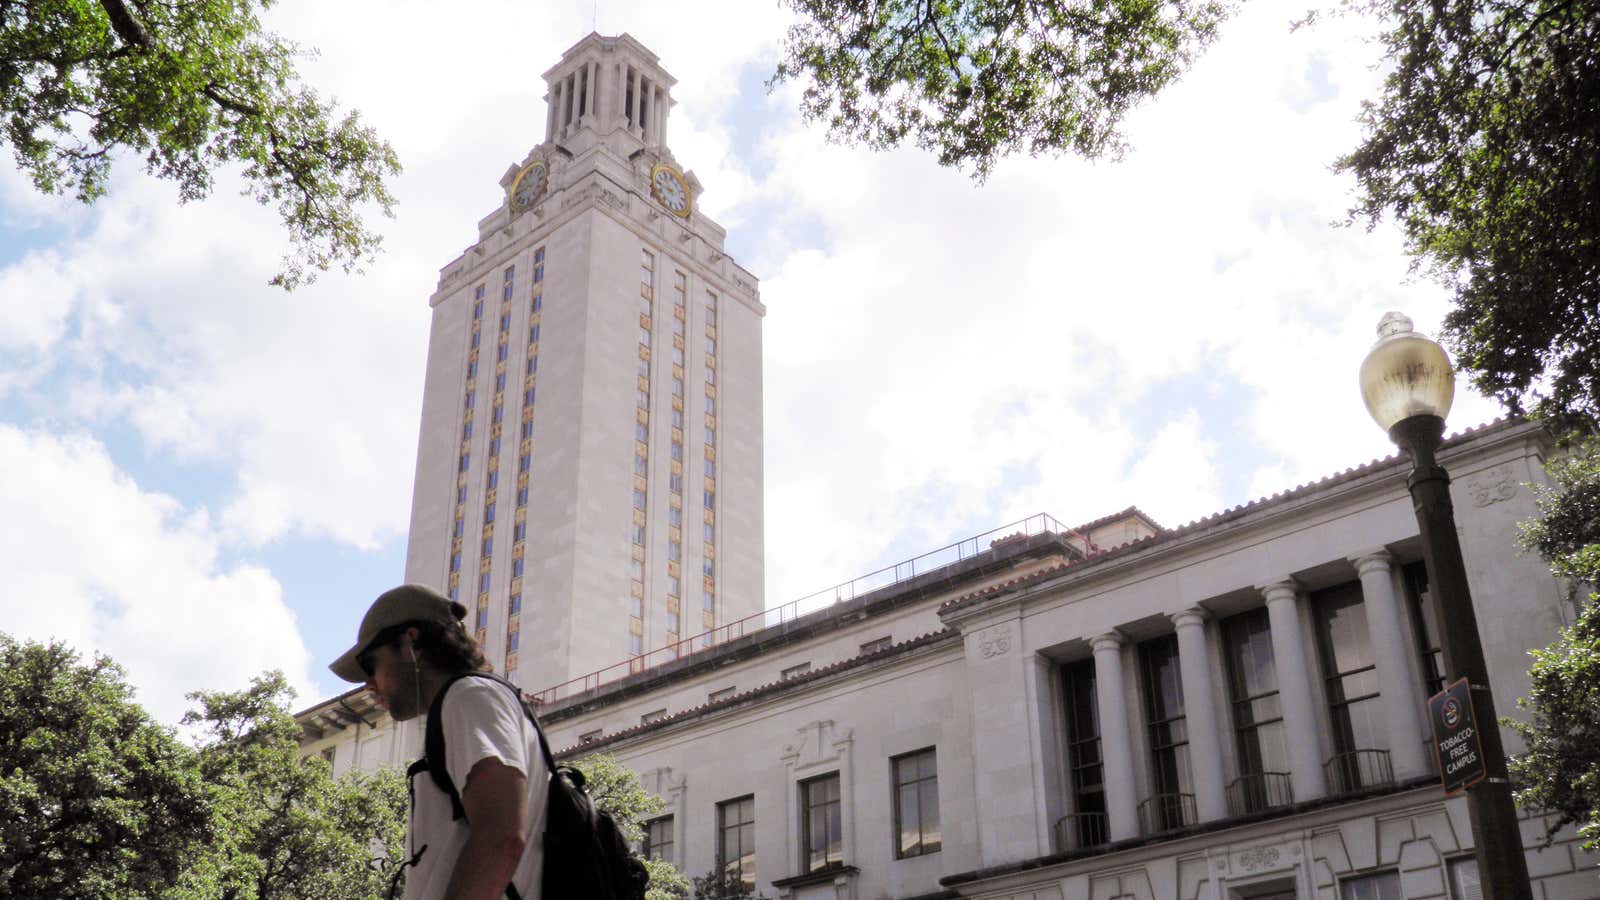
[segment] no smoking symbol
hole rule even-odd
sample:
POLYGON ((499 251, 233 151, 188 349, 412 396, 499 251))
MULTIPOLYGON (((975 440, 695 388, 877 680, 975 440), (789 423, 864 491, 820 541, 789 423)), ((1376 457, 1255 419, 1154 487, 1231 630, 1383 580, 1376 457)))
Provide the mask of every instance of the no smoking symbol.
POLYGON ((1443 705, 1442 716, 1444 722, 1447 727, 1453 728, 1461 721, 1461 706, 1459 701, 1455 698, 1447 698, 1443 705))

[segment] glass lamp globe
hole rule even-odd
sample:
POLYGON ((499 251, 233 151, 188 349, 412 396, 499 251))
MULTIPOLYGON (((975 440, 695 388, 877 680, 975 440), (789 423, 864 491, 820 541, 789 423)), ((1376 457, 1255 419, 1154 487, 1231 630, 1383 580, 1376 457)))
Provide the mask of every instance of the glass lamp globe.
POLYGON ((1379 426, 1387 432, 1398 422, 1414 416, 1427 415, 1445 418, 1452 405, 1454 390, 1454 373, 1448 356, 1440 345, 1413 330, 1412 319, 1398 312, 1389 312, 1384 315, 1378 326, 1379 337, 1360 367, 1360 384, 1367 409, 1379 426))

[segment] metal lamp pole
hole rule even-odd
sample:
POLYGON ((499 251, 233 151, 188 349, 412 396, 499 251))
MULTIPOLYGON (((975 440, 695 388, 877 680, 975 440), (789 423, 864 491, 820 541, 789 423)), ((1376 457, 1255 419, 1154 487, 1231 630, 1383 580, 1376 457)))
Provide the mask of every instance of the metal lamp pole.
POLYGON ((1361 370, 1369 410, 1411 460, 1414 468, 1407 481, 1421 536, 1434 613, 1440 629, 1443 660, 1450 681, 1468 679, 1487 778, 1467 790, 1467 802, 1483 896, 1492 900, 1531 900, 1532 894, 1492 693, 1453 514, 1448 475, 1434 457, 1443 439, 1444 419, 1453 398, 1453 372, 1441 347, 1411 331, 1411 321, 1398 313, 1388 313, 1379 327, 1380 338, 1361 370), (1395 412, 1410 413, 1394 421, 1395 412), (1386 411, 1384 389, 1390 391, 1386 411))

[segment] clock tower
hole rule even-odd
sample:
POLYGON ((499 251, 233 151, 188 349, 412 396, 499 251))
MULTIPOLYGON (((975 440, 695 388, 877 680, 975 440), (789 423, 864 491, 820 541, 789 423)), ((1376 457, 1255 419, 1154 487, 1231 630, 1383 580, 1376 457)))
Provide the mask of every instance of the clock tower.
POLYGON ((614 664, 655 665, 723 638, 717 627, 763 611, 761 320, 758 280, 725 253, 725 230, 697 208, 702 186, 666 146, 674 81, 650 51, 630 36, 588 35, 547 72, 544 140, 506 168, 500 179, 501 203, 478 223, 477 241, 444 268, 430 301, 432 320, 406 572, 407 580, 437 586, 469 608, 469 623, 494 667, 528 690, 541 691, 614 664))

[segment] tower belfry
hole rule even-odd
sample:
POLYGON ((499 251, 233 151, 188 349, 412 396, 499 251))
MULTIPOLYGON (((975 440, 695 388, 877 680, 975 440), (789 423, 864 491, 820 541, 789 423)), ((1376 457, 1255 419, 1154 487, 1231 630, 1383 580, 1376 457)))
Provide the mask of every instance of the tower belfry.
POLYGON ((470 609, 469 622, 494 667, 527 689, 540 690, 609 666, 651 666, 715 642, 714 628, 763 611, 761 320, 758 280, 726 255, 723 228, 699 210, 700 181, 680 168, 666 144, 674 81, 652 52, 630 36, 589 34, 546 73, 545 139, 502 173, 502 202, 479 222, 477 241, 441 271, 433 312, 407 565, 407 580, 439 586, 470 609))
POLYGON ((613 148, 628 154, 641 147, 664 148, 667 140, 667 123, 673 102, 670 92, 676 81, 659 65, 658 57, 629 35, 605 37, 592 33, 564 53, 562 60, 542 75, 549 86, 545 98, 548 107, 545 139, 579 153, 587 143, 599 139, 623 138, 613 148))

